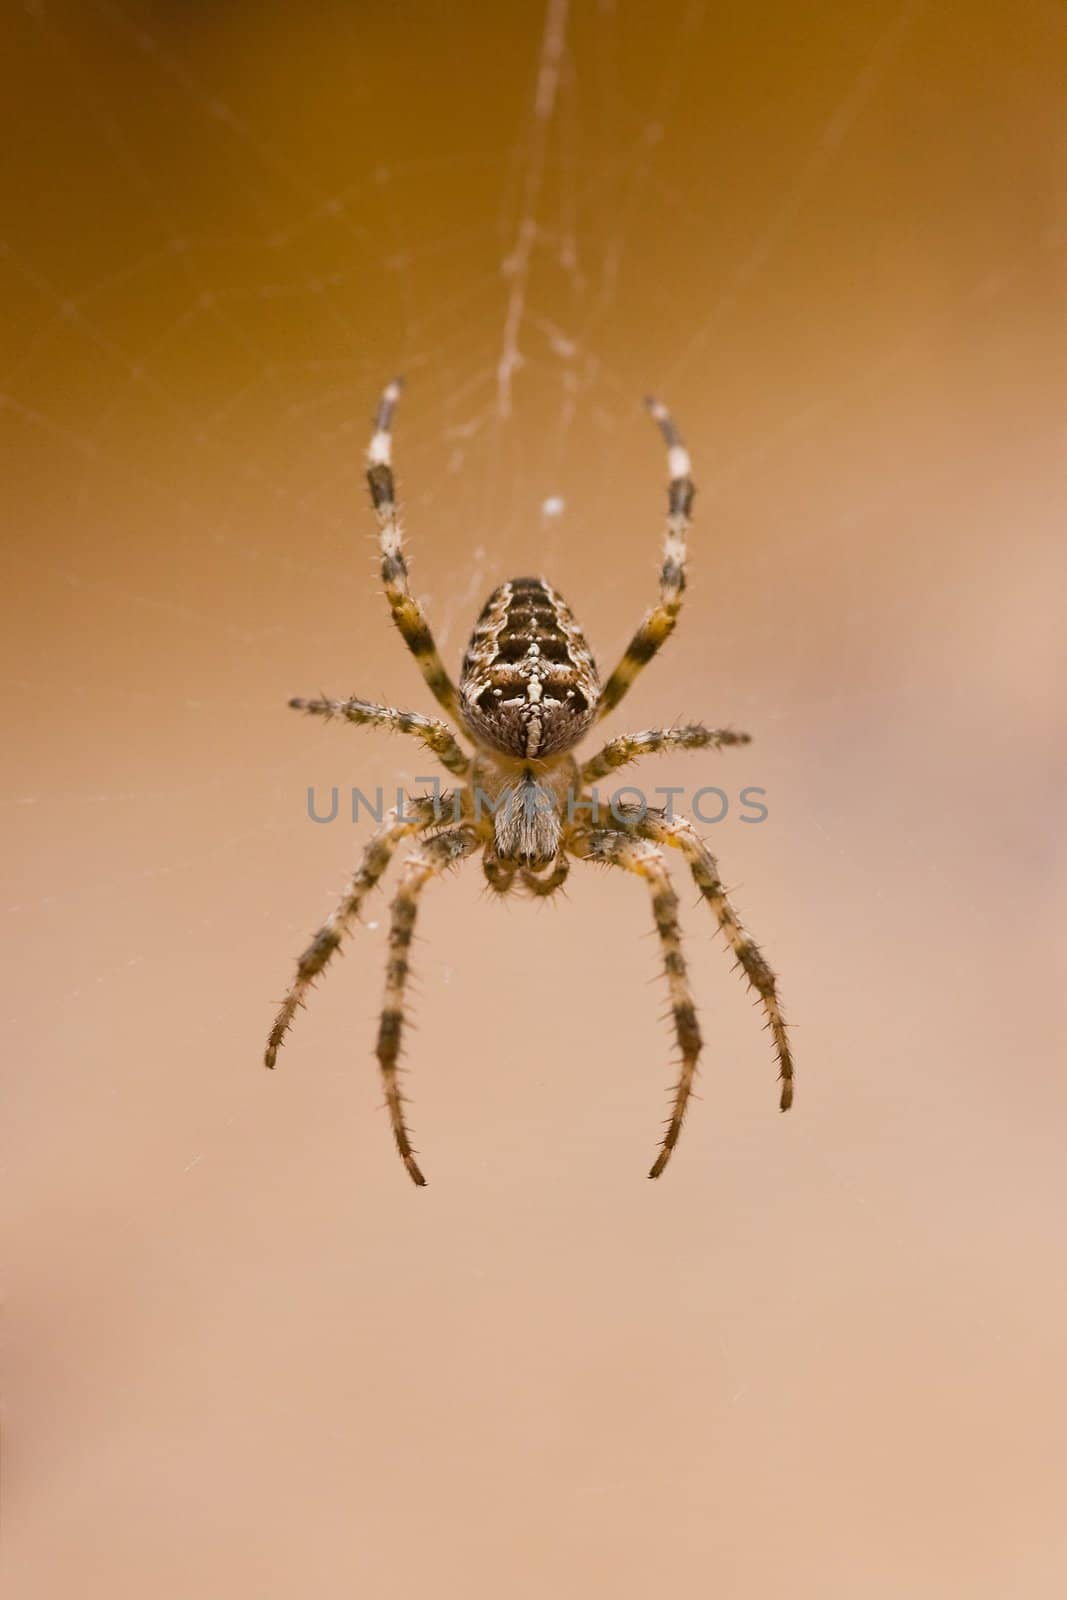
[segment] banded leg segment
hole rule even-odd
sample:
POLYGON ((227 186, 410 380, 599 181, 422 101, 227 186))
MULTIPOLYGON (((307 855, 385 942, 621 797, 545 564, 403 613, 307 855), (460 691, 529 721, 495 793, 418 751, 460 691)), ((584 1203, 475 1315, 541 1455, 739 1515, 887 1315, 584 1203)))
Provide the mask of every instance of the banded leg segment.
POLYGON ((691 823, 685 817, 669 821, 650 813, 631 824, 640 837, 679 849, 685 857, 701 895, 710 906, 729 942, 750 986, 759 995, 773 1040, 780 1081, 780 1109, 784 1112, 791 1107, 794 1091, 794 1063, 778 994, 776 977, 762 953, 744 927, 723 886, 716 860, 696 834, 691 823))
POLYGON ((403 864, 398 890, 392 904, 385 997, 380 1023, 377 1051, 394 1140, 409 1176, 418 1187, 427 1183, 416 1161, 399 1085, 398 1066, 404 1023, 404 996, 410 969, 409 954, 417 917, 419 895, 427 882, 472 853, 481 841, 477 829, 465 825, 423 841, 403 864))
POLYGON ((413 735, 424 743, 451 773, 459 777, 466 777, 470 767, 470 758, 459 745, 452 731, 444 721, 417 713, 371 704, 353 697, 345 700, 292 698, 288 703, 291 708, 329 719, 342 719, 355 724, 390 728, 394 731, 413 735))
POLYGON ((580 768, 582 783, 591 783, 647 754, 680 749, 690 750, 744 745, 752 742, 749 734, 728 729, 708 729, 699 723, 666 729, 652 729, 629 735, 622 735, 610 741, 580 768))
POLYGON ((678 920, 678 901, 658 848, 627 833, 608 829, 584 831, 576 834, 570 846, 576 856, 620 866, 644 878, 650 887, 654 917, 663 952, 675 1030, 681 1057, 679 1076, 674 1086, 672 1107, 658 1155, 647 1176, 657 1179, 665 1169, 678 1142, 693 1087, 702 1040, 689 983, 678 920))
POLYGON ((291 1025, 297 1009, 304 1004, 307 991, 335 953, 367 895, 382 877, 398 844, 402 839, 437 823, 453 802, 450 794, 435 799, 431 797, 409 800, 407 813, 402 816, 395 810, 389 813, 381 827, 367 843, 363 856, 338 905, 315 935, 298 960, 296 976, 279 1010, 266 1047, 265 1066, 274 1068, 279 1049, 291 1025))
POLYGON ((394 476, 391 463, 393 418, 402 383, 398 379, 388 384, 382 394, 375 420, 375 429, 367 454, 367 476, 372 502, 378 519, 381 551, 381 575, 395 624, 415 657, 424 678, 438 701, 451 716, 458 717, 458 698, 456 690, 442 662, 422 608, 410 592, 408 566, 403 552, 394 476))
POLYGON ((690 459, 671 415, 659 401, 650 398, 646 404, 662 435, 667 448, 669 481, 668 507, 658 605, 647 615, 634 635, 623 657, 605 684, 598 705, 598 717, 606 715, 619 703, 643 668, 655 655, 674 629, 681 608, 686 579, 687 539, 695 490, 690 474, 690 459))

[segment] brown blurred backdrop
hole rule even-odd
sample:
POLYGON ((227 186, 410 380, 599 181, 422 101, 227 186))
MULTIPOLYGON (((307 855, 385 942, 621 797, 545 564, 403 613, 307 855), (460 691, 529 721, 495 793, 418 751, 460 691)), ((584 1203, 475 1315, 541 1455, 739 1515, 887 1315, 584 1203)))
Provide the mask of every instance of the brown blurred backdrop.
POLYGON ((1052 0, 1012 5, 472 4, 190 5, 50 0, 5 10, 3 326, 8 822, 6 1537, 12 1595, 636 1596, 656 1591, 807 1600, 1052 1600, 1064 1593, 1064 1166, 1062 774, 1067 12, 1052 0), (683 421, 701 488, 684 625, 611 723, 613 732, 691 716, 752 730, 751 750, 644 765, 637 782, 766 788, 769 820, 707 830, 743 910, 781 975, 800 1067, 796 1110, 778 1116, 769 1044, 704 909, 681 891, 707 1046, 699 1099, 664 1181, 644 1181, 671 1079, 671 1047, 642 886, 576 868, 565 903, 490 905, 476 864, 426 897, 407 1085, 430 1189, 411 1189, 391 1148, 371 1049, 383 975, 385 898, 379 896, 268 1077, 259 1064, 273 1003, 359 852, 368 827, 307 821, 306 787, 408 785, 433 768, 401 740, 296 719, 290 694, 353 693, 434 710, 379 596, 361 458, 377 388, 396 368, 408 373, 397 447, 414 573, 453 666, 485 591, 512 573, 542 569, 568 594, 606 666, 653 595, 663 502, 663 456, 637 401, 654 386, 683 421), (522 364, 500 386, 510 318, 522 364))

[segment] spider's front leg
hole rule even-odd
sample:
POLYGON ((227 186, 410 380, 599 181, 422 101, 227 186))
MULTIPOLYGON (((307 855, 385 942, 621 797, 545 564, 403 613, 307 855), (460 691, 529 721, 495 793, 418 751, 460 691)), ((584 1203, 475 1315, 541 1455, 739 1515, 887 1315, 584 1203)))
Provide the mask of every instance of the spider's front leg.
POLYGON ((338 905, 315 935, 298 960, 296 976, 279 1010, 266 1047, 265 1066, 273 1068, 281 1045, 299 1007, 304 1004, 307 991, 335 953, 367 895, 382 877, 397 846, 403 838, 439 824, 450 812, 454 799, 452 793, 436 797, 428 797, 409 800, 406 815, 394 809, 366 845, 363 856, 338 905))
POLYGON ((410 592, 408 567, 402 546, 395 482, 391 462, 393 417, 402 384, 398 378, 388 384, 382 394, 375 420, 375 429, 367 454, 367 477, 373 504, 379 523, 382 579, 395 623, 416 660, 425 680, 436 698, 450 716, 458 717, 458 694, 442 662, 428 623, 420 605, 410 592))
POLYGON ((471 766, 470 758, 461 748, 452 731, 444 721, 417 713, 371 704, 352 697, 344 700, 292 698, 288 703, 291 708, 329 719, 342 719, 358 725, 385 727, 397 732, 413 735, 429 748, 449 771, 459 777, 466 777, 471 766))
POLYGON ((681 944, 677 897, 665 867, 661 851, 654 844, 613 828, 577 828, 567 845, 578 858, 619 866, 645 879, 651 892, 653 913, 663 952, 675 1030, 681 1057, 679 1076, 675 1085, 672 1108, 658 1155, 648 1175, 657 1179, 664 1170, 677 1143, 691 1095, 702 1041, 681 944))
POLYGON ((404 1023, 404 997, 409 971, 409 953, 417 917, 419 896, 428 881, 469 856, 484 840, 481 830, 468 823, 423 841, 403 863, 399 885, 392 905, 385 999, 380 1022, 377 1050, 394 1139, 409 1176, 418 1187, 427 1183, 416 1161, 398 1084, 398 1063, 404 1023))
POLYGON ((605 684, 598 703, 598 716, 603 717, 619 703, 643 668, 655 655, 674 629, 681 608, 686 579, 687 539, 695 490, 690 474, 690 459, 671 415, 660 402, 651 399, 646 402, 667 446, 669 480, 668 509, 660 583, 660 602, 644 619, 632 639, 623 657, 605 684))

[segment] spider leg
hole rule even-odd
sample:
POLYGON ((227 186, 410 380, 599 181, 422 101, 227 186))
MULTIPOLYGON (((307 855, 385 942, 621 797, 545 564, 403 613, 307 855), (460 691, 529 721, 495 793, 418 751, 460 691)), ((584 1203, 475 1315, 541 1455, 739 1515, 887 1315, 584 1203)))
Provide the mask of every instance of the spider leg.
POLYGON ((676 1035, 681 1055, 680 1073, 674 1088, 671 1112, 657 1157, 648 1175, 657 1179, 666 1167, 679 1138, 691 1093, 702 1041, 681 944, 677 897, 663 861, 662 852, 652 843, 613 829, 578 830, 571 838, 569 848, 580 858, 617 865, 644 878, 650 887, 655 922, 663 950, 676 1035))
POLYGON ((744 927, 726 892, 715 858, 698 837, 690 821, 682 816, 669 820, 651 812, 623 823, 643 838, 679 849, 686 859, 702 897, 710 906, 729 942, 749 984, 759 996, 773 1040, 779 1070, 781 1111, 787 1111, 792 1104, 794 1089, 794 1063, 778 995, 776 977, 762 953, 744 927))
POLYGON ((668 508, 660 582, 660 599, 656 607, 647 614, 631 640, 622 658, 604 686, 598 705, 598 717, 606 715, 621 701, 642 669, 655 655, 674 629, 681 606, 685 585, 686 541, 695 489, 690 474, 690 459, 671 415, 659 401, 650 399, 646 402, 667 446, 669 480, 668 508))
POLYGON ((367 477, 373 504, 379 524, 382 579, 395 623, 416 660, 425 680, 442 707, 453 717, 459 716, 457 692, 442 662, 422 608, 410 592, 408 568, 403 551, 395 484, 391 463, 392 421, 401 386, 400 380, 392 380, 383 391, 375 419, 375 429, 367 453, 367 477))
POLYGON ((416 1161, 404 1112, 398 1077, 398 1061, 404 1024, 403 1001, 410 968, 409 953, 417 916, 419 895, 428 881, 471 854, 482 841, 479 832, 468 824, 423 840, 403 863, 399 885, 391 909, 386 986, 377 1045, 377 1051, 395 1143, 411 1180, 419 1187, 427 1183, 416 1161))
POLYGON ((749 744, 751 735, 727 729, 708 729, 699 723, 664 729, 654 729, 617 737, 606 744, 580 768, 580 775, 582 783, 590 783, 646 754, 682 749, 718 748, 749 744))
POLYGON ((382 877, 399 842, 405 837, 439 823, 452 804, 452 795, 408 800, 409 815, 392 810, 366 845, 363 856, 338 905, 315 935, 298 960, 296 975, 282 1004, 270 1033, 265 1054, 265 1066, 274 1068, 279 1049, 298 1009, 304 1002, 308 990, 334 954, 367 895, 382 877))
POLYGON ((398 732, 414 735, 432 751, 449 771, 459 777, 465 777, 469 772, 470 758, 459 745, 452 731, 444 721, 417 713, 371 704, 352 697, 344 700, 294 698, 288 702, 291 708, 330 719, 340 718, 355 724, 386 727, 398 732))

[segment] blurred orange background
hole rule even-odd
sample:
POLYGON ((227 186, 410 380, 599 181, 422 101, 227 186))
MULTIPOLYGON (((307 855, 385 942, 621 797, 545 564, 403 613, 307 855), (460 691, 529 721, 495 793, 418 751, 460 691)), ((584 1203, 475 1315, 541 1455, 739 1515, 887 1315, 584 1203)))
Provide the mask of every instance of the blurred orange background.
POLYGON ((806 1600, 1058 1600, 1067 1583, 1063 1505, 1065 1282, 1062 773, 1067 21, 1062 7, 576 3, 199 6, 68 0, 7 9, 2 363, 9 710, 6 1537, 10 1587, 20 1596, 644 1595, 653 1590, 806 1600), (490 904, 477 863, 426 895, 406 1090, 430 1188, 415 1192, 392 1151, 372 1049, 383 976, 386 898, 379 895, 295 1029, 273 1077, 259 1066, 273 1003, 359 854, 369 824, 308 822, 306 788, 415 786, 433 766, 402 740, 295 718, 290 694, 351 694, 434 710, 381 599, 361 461, 378 389, 396 369, 408 375, 396 445, 414 578, 453 670, 483 596, 503 577, 541 569, 568 595, 606 669, 653 596, 664 505, 663 454, 638 401, 653 387, 684 426, 699 486, 688 603, 677 637, 609 723, 611 733, 693 717, 752 731, 751 749, 644 764, 636 783, 766 788, 768 821, 706 829, 743 912, 780 974, 799 1064, 796 1109, 779 1117, 769 1042, 705 909, 678 880, 706 1046, 699 1098, 665 1179, 645 1182, 673 1070, 646 893, 633 880, 575 868, 565 902, 490 904))

